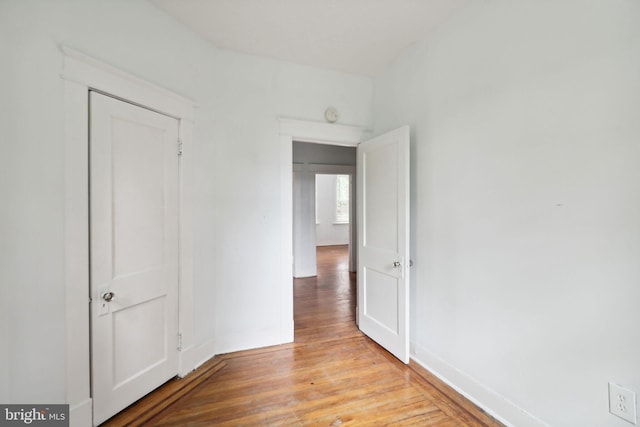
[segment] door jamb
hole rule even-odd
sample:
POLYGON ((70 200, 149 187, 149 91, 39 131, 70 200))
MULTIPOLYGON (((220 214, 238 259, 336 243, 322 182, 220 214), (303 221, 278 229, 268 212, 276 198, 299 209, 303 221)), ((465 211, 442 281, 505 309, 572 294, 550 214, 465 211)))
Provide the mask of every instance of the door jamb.
POLYGON ((182 347, 179 357, 178 375, 182 376, 194 369, 198 360, 194 350, 193 293, 193 249, 192 214, 193 162, 191 146, 196 105, 193 101, 145 81, 66 46, 60 46, 64 62, 62 77, 64 86, 65 194, 65 283, 66 349, 66 401, 70 406, 70 417, 72 425, 92 425, 93 421, 90 383, 89 242, 89 180, 88 148, 89 90, 94 89, 152 109, 179 119, 179 134, 183 149, 179 169, 179 321, 179 332, 182 336, 182 347))
POLYGON ((292 342, 294 338, 293 307, 293 288, 292 284, 293 272, 293 199, 292 189, 293 181, 292 154, 294 141, 354 147, 369 137, 371 131, 362 127, 299 120, 287 118, 279 118, 280 132, 281 210, 281 236, 280 247, 282 256, 280 269, 281 295, 281 342, 292 342))

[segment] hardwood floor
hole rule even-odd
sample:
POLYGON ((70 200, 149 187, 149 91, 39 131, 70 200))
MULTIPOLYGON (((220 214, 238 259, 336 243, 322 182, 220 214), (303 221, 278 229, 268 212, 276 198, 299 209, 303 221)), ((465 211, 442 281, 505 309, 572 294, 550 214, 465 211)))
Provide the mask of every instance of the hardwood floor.
POLYGON ((185 379, 172 381, 108 421, 105 425, 184 426, 251 426, 255 425, 276 426, 284 425, 313 426, 365 425, 436 426, 502 426, 428 372, 414 363, 404 365, 360 332, 355 325, 355 274, 349 273, 346 246, 332 246, 318 248, 318 277, 294 280, 295 343, 217 356, 185 379))

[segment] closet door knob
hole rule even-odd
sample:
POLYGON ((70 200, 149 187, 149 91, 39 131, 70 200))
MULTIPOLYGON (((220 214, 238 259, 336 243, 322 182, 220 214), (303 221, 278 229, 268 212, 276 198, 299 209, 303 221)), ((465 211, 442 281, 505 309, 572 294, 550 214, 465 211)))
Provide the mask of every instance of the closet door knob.
POLYGON ((106 292, 101 295, 101 298, 107 302, 109 302, 113 300, 115 296, 116 295, 112 292, 106 292))

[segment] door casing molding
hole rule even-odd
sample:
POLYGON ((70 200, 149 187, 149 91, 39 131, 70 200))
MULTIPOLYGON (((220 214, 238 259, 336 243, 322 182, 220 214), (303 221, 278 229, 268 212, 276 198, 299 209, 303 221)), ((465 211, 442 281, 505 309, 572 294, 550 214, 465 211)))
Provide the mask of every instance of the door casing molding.
POLYGON ((64 83, 65 199, 65 235, 66 401, 70 406, 70 425, 92 425, 92 402, 90 385, 89 240, 89 166, 88 162, 89 108, 89 90, 96 90, 135 104, 172 116, 179 120, 179 135, 183 145, 183 153, 180 160, 179 177, 179 331, 182 335, 182 347, 179 358, 178 375, 184 376, 213 354, 203 354, 203 348, 211 349, 213 345, 196 347, 194 343, 193 252, 193 196, 193 167, 192 138, 196 105, 193 101, 150 83, 66 46, 61 46, 64 63, 61 77, 64 83))

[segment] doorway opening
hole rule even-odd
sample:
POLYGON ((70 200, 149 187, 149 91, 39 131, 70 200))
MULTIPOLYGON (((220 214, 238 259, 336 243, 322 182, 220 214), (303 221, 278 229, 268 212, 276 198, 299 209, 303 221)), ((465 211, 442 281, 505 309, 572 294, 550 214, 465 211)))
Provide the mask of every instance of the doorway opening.
MULTIPOLYGON (((295 232, 294 221, 294 208, 293 199, 294 175, 304 172, 304 168, 313 167, 326 162, 319 158, 311 158, 305 166, 305 161, 299 161, 293 157, 294 146, 303 143, 308 146, 319 145, 330 145, 334 147, 354 148, 362 141, 367 139, 370 131, 364 128, 356 126, 305 121, 287 118, 279 118, 280 130, 281 188, 281 213, 283 225, 281 235, 281 251, 282 255, 280 268, 282 284, 281 288, 282 314, 281 320, 282 342, 294 342, 294 285, 293 281, 295 260, 294 241, 295 232)), ((357 226, 354 220, 357 217, 354 204, 351 214, 352 244, 350 268, 354 270, 357 268, 357 241, 355 237, 357 226)), ((356 184, 352 184, 352 192, 351 203, 355 203, 356 184)), ((356 181, 355 166, 352 166, 352 183, 356 181)), ((307 245, 314 251, 310 258, 315 259, 315 245, 307 245)), ((343 173, 340 171, 334 171, 322 173, 343 173)), ((341 167, 339 163, 332 167, 341 167)))
POLYGON ((294 338, 296 342, 311 334, 334 333, 336 328, 344 329, 344 321, 348 324, 347 329, 355 328, 356 284, 355 273, 357 269, 356 256, 357 238, 355 194, 356 164, 356 148, 323 144, 294 142, 292 151, 293 167, 293 230, 294 324, 294 338))
POLYGON ((329 246, 344 245, 349 246, 350 234, 350 191, 351 179, 350 175, 344 174, 315 174, 315 236, 316 246, 329 246))
POLYGON ((292 228, 293 258, 293 277, 298 278, 315 276, 317 272, 316 253, 316 246, 342 244, 349 245, 349 270, 355 272, 357 268, 356 261, 357 235, 355 194, 356 182, 356 148, 314 143, 293 142, 292 156, 293 160, 292 228))

